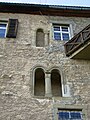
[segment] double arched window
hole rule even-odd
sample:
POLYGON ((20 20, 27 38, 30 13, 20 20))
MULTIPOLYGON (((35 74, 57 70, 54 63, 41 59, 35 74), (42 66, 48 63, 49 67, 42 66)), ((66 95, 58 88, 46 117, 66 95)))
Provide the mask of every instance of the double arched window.
POLYGON ((60 71, 58 69, 54 69, 50 72, 45 72, 43 68, 37 68, 36 70, 35 68, 34 75, 34 95, 37 96, 47 96, 45 97, 54 96, 60 96, 61 98, 62 94, 62 85, 60 71))

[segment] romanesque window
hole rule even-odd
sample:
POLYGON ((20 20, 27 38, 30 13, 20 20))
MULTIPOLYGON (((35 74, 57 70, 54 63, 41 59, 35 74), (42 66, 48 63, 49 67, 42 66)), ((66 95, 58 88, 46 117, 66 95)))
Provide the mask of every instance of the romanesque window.
POLYGON ((44 47, 45 46, 44 33, 42 29, 38 29, 36 32, 36 47, 44 47))
POLYGON ((70 29, 69 25, 62 25, 54 24, 53 26, 54 36, 54 40, 61 40, 66 41, 70 39, 70 29))
POLYGON ((44 70, 41 66, 40 68, 38 68, 34 70, 34 74, 32 75, 34 75, 33 80, 34 78, 33 82, 34 80, 33 85, 33 92, 35 96, 40 96, 53 97, 51 96, 56 97, 70 97, 70 91, 69 86, 68 84, 64 84, 63 80, 61 79, 63 78, 62 75, 58 69, 53 69, 49 71, 45 71, 45 68, 44 70))
POLYGON ((0 24, 0 38, 6 38, 4 37, 12 38, 16 38, 17 30, 18 24, 18 20, 16 19, 9 19, 8 22, 4 21, 1 21, 0 24))
POLYGON ((51 82, 52 92, 52 96, 62 96, 62 90, 61 81, 61 77, 59 71, 57 69, 53 69, 51 72, 51 82))
POLYGON ((37 68, 35 71, 35 79, 34 83, 35 81, 34 94, 37 96, 44 96, 45 94, 45 76, 44 72, 42 68, 37 68))

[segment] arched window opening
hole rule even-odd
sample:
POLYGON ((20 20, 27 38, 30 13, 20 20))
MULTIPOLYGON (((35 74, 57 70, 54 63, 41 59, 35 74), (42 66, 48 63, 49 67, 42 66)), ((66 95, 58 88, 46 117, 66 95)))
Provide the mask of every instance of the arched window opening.
POLYGON ((45 75, 43 69, 39 68, 35 70, 35 84, 34 91, 34 95, 39 96, 44 96, 45 94, 45 75))
POLYGON ((51 72, 51 81, 52 91, 52 95, 55 96, 62 96, 62 91, 61 78, 59 71, 57 69, 53 69, 51 72))
POLYGON ((45 43, 44 42, 44 33, 42 29, 38 29, 36 33, 36 46, 39 47, 44 47, 45 43))

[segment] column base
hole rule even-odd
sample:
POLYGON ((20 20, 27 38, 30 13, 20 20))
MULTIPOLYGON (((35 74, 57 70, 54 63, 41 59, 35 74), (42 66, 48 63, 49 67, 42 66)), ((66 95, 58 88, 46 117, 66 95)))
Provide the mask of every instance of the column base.
POLYGON ((46 96, 44 97, 52 97, 52 94, 48 93, 44 95, 46 96))

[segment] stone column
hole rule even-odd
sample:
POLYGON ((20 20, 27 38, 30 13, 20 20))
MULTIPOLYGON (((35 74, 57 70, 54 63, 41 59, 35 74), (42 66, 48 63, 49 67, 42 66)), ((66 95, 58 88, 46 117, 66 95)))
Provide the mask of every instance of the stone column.
POLYGON ((45 46, 48 46, 49 42, 49 32, 45 32, 45 46))
POLYGON ((52 95, 52 93, 51 90, 52 92, 51 87, 51 81, 50 76, 51 78, 51 73, 45 73, 45 96, 47 97, 51 97, 52 95))

